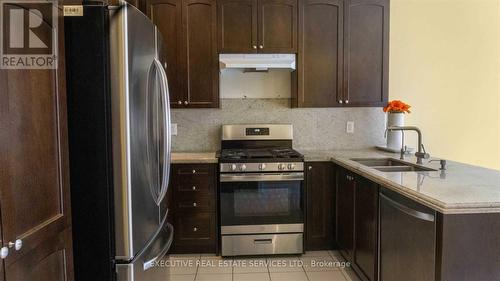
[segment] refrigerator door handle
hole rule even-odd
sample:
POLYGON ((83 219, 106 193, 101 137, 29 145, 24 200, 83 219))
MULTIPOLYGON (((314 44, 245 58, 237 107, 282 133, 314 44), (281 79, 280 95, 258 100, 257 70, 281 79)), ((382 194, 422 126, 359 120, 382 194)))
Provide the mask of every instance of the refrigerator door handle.
MULTIPOLYGON (((147 132, 146 134, 147 138, 146 147, 148 162, 150 164, 153 158, 151 150, 155 151, 158 148, 155 144, 152 149, 152 143, 156 144, 155 139, 155 137, 150 135, 155 131, 152 132, 150 127, 151 125, 151 116, 154 112, 153 108, 157 108, 156 100, 152 101, 151 96, 151 90, 156 81, 156 75, 154 75, 154 81, 152 78, 152 73, 156 73, 155 69, 157 64, 153 61, 148 72, 147 85, 147 96, 146 117, 146 128, 147 132)), ((151 194, 155 203, 159 205, 158 200, 160 191, 158 187, 157 182, 153 182, 152 169, 150 166, 150 170, 148 174, 150 186, 149 184, 151 194)))
POLYGON ((169 232, 168 242, 166 243, 158 254, 158 255, 153 258, 148 260, 143 263, 143 270, 147 270, 152 267, 155 266, 156 262, 162 259, 168 251, 173 241, 174 228, 173 228, 172 224, 168 223, 166 223, 166 227, 168 228, 169 232))
MULTIPOLYGON (((161 252, 166 251, 168 251, 169 248, 172 243, 173 239, 173 226, 169 223, 167 221, 168 211, 168 209, 166 214, 159 225, 158 229, 154 232, 145 244, 143 248, 136 255, 132 260, 126 261, 124 262, 129 263, 133 263, 143 256, 150 247, 155 241, 155 240, 161 232, 165 225, 167 227, 170 232, 169 238, 167 243, 168 247, 163 247, 159 254, 156 256, 160 256, 161 252)), ((124 261, 120 262, 118 263, 124 263, 122 262, 124 261)))
POLYGON ((168 82, 166 73, 160 61, 155 57, 154 62, 157 68, 160 73, 161 81, 162 98, 163 106, 163 134, 164 132, 163 141, 163 169, 161 187, 158 198, 158 206, 165 196, 168 188, 169 177, 170 173, 171 149, 171 140, 170 109, 170 102, 169 97, 168 82))

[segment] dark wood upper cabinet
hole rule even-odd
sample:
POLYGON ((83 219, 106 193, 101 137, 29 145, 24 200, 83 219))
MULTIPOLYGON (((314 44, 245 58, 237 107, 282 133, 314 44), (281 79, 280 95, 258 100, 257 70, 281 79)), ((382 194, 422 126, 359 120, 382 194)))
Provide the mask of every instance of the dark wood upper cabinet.
POLYGON ((344 95, 344 102, 350 106, 384 106, 388 99, 388 79, 389 57, 389 0, 350 0, 345 12, 345 56, 344 95))
POLYGON ((337 242, 340 252, 352 263, 354 259, 354 211, 355 189, 355 180, 353 175, 349 172, 343 169, 339 169, 337 172, 336 218, 336 225, 337 229, 336 234, 337 242))
POLYGON ((219 53, 295 53, 297 42, 297 0, 223 0, 218 2, 219 53))
POLYGON ((163 36, 161 61, 166 63, 166 68, 169 85, 169 92, 172 108, 210 108, 219 106, 219 83, 217 43, 217 10, 215 0, 147 0, 146 5, 148 14, 163 36))
POLYGON ((302 0, 299 9, 299 35, 297 81, 297 90, 292 93, 292 107, 331 107, 342 106, 357 107, 384 106, 388 99, 389 17, 389 0, 302 0))
POLYGON ((306 173, 306 251, 319 250, 327 250, 332 248, 334 236, 335 186, 335 175, 333 171, 333 164, 330 162, 310 162, 305 164, 307 168, 306 173))
POLYGON ((253 53, 257 52, 257 9, 258 11, 257 0, 219 0, 217 4, 218 6, 218 21, 219 43, 219 53, 253 53))
POLYGON ((181 50, 183 54, 181 64, 183 68, 183 80, 185 84, 183 91, 186 96, 184 99, 184 106, 196 108, 203 107, 219 107, 219 76, 217 44, 217 29, 216 25, 217 9, 215 0, 183 0, 182 7, 183 37, 181 50))
POLYGON ((167 65, 166 70, 169 86, 169 93, 171 102, 171 106, 179 106, 178 101, 185 101, 182 83, 181 55, 182 43, 182 5, 181 0, 149 0, 146 2, 147 10, 147 14, 162 34, 163 42, 162 41, 163 50, 159 61, 166 62, 167 65))
POLYGON ((294 94, 292 101, 293 107, 332 107, 340 105, 338 101, 342 99, 343 56, 343 26, 344 22, 343 17, 344 1, 340 0, 304 0, 300 2, 299 13, 299 31, 298 66, 297 70, 298 80, 298 89, 294 94))
POLYGON ((260 0, 258 3, 258 24, 259 28, 258 32, 259 52, 270 53, 295 53, 297 49, 296 44, 297 46, 297 0, 260 0))
POLYGON ((374 281, 377 280, 377 267, 378 237, 378 186, 372 182, 358 176, 356 179, 355 204, 355 256, 354 261, 356 265, 368 280, 374 281))

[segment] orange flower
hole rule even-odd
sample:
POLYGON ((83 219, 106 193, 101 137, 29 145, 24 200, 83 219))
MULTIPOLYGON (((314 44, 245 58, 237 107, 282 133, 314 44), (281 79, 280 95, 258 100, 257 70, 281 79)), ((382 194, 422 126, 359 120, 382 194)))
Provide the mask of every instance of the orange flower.
POLYGON ((411 113, 411 111, 409 110, 411 107, 411 106, 399 100, 393 100, 388 103, 386 107, 383 108, 384 113, 385 112, 396 113, 411 113))

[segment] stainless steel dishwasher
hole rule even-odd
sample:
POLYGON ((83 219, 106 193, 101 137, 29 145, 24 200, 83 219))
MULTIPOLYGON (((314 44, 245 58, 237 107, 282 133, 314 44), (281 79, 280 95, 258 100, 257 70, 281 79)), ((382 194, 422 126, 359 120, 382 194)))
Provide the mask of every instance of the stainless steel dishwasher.
POLYGON ((380 276, 379 280, 386 281, 420 281, 435 280, 436 227, 436 212, 433 210, 414 201, 386 189, 381 189, 379 196, 379 212, 380 220, 379 229, 380 233, 379 264, 379 272, 380 276))

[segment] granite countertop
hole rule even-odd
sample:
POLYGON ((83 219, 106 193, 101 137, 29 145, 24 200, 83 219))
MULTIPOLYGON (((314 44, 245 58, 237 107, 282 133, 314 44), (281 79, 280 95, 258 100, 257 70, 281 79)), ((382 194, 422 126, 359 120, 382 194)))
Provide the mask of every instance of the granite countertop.
POLYGON ((207 163, 218 163, 218 160, 216 152, 173 152, 171 155, 171 162, 174 164, 186 164, 207 163))
MULTIPOLYGON (((447 160, 447 170, 441 172, 439 162, 428 163, 426 159, 423 166, 432 168, 439 171, 422 172, 381 172, 353 161, 352 158, 379 158, 390 157, 399 159, 399 154, 393 154, 379 151, 375 149, 351 151, 347 150, 333 151, 301 151, 305 157, 305 161, 331 161, 373 181, 383 186, 445 214, 485 213, 500 212, 500 171, 475 166, 447 160)), ((411 163, 416 163, 416 158, 408 155, 405 160, 411 163)))

